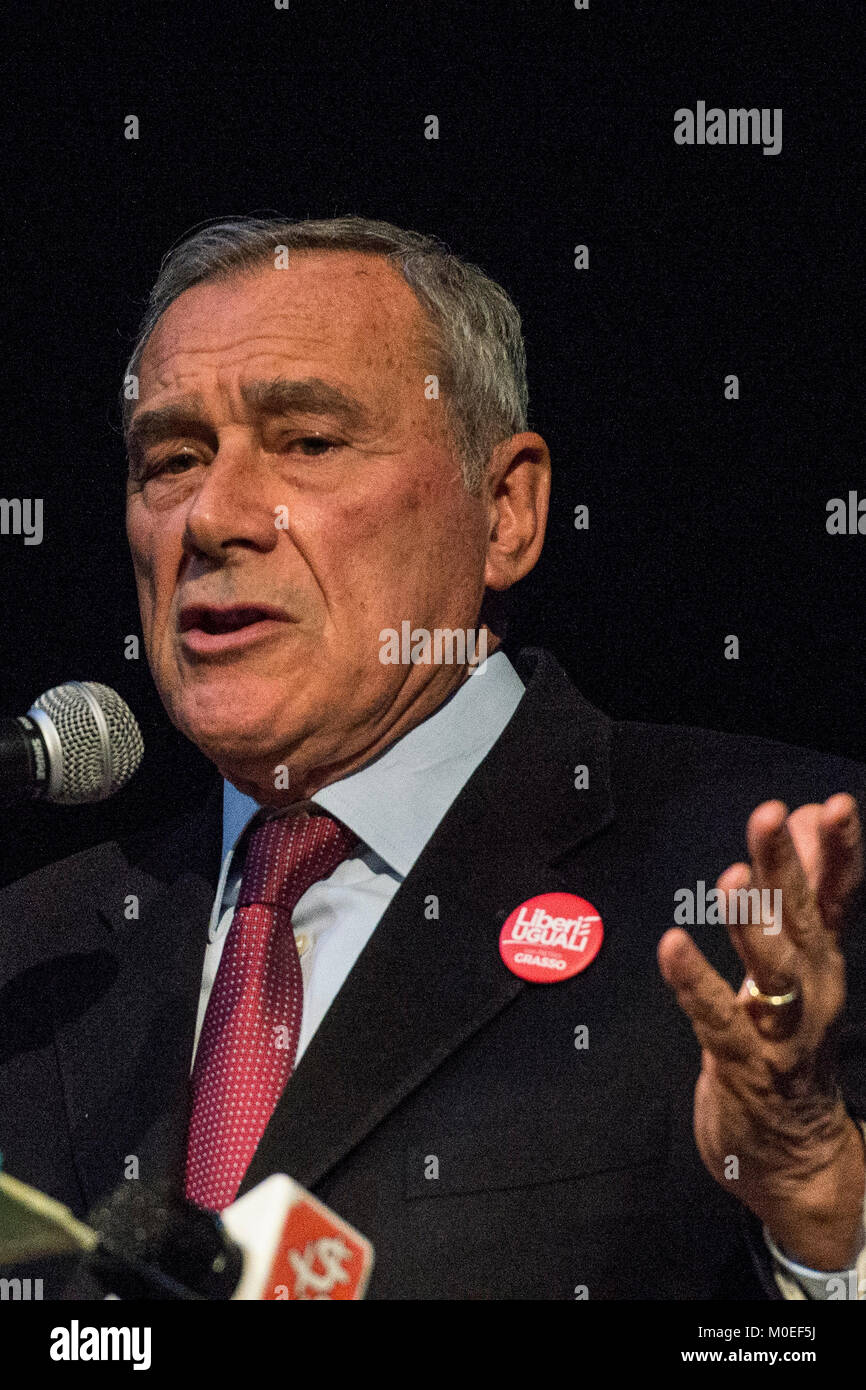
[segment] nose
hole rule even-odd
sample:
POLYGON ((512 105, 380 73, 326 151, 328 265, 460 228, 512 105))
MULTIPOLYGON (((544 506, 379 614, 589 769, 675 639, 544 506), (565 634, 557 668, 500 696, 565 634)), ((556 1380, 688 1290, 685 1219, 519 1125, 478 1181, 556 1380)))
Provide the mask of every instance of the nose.
POLYGON ((257 460, 253 445, 241 438, 220 440, 219 447, 211 462, 203 470, 202 481, 190 500, 185 520, 183 547, 189 555, 223 561, 234 548, 270 551, 276 544, 275 507, 269 506, 269 487, 265 469, 257 460))

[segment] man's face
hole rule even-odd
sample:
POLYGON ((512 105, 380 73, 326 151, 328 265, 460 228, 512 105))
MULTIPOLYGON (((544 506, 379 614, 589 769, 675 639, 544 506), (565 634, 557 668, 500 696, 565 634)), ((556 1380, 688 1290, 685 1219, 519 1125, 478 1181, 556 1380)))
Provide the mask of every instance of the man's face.
POLYGON ((340 776, 435 708, 464 673, 452 666, 392 665, 380 662, 382 628, 474 628, 483 594, 489 519, 486 504, 468 495, 448 443, 443 400, 427 399, 425 379, 437 369, 423 341, 424 313, 404 280, 380 257, 342 251, 297 253, 286 270, 267 268, 185 291, 166 311, 146 346, 140 365, 140 396, 131 422, 127 528, 135 569, 147 655, 169 717, 237 784, 262 800, 291 801, 340 776), (289 794, 275 792, 281 764, 289 768, 289 794))

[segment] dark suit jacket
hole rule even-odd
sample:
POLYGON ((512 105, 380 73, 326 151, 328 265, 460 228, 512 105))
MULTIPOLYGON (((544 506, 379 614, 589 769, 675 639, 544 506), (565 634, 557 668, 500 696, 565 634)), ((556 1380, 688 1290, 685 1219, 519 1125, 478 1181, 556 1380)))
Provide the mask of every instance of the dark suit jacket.
MULTIPOLYGON (((690 1119, 700 1052, 655 963, 657 941, 673 920, 675 890, 704 880, 709 888, 723 867, 743 856, 746 817, 765 798, 780 797, 793 806, 845 789, 864 800, 866 776, 861 765, 769 742, 698 730, 612 722, 582 698, 550 655, 528 649, 516 661, 529 688, 509 725, 457 799, 383 917, 287 1086, 245 1178, 242 1193, 274 1171, 288 1172, 369 1237, 377 1249, 369 1298, 574 1298, 582 1285, 591 1299, 726 1299, 778 1297, 756 1228, 735 1198, 707 1176, 695 1150, 690 1119), (558 889, 589 898, 604 918, 605 943, 590 967, 566 982, 533 986, 508 973, 497 950, 500 927, 514 907, 537 894, 558 889), (574 789, 576 765, 589 767, 589 788, 574 789), (440 901, 438 921, 424 913, 430 893, 440 901), (577 1026, 589 1029, 589 1047, 575 1048, 577 1026)), ((141 1180, 182 1175, 189 1070, 207 924, 219 872, 221 798, 217 784, 202 812, 163 829, 95 847, 11 885, 0 894, 0 1139, 8 1171, 68 1203, 79 1216, 123 1180, 127 1156, 138 1156, 141 1180), (139 898, 139 920, 125 919, 125 899, 139 898)), ((853 1114, 866 1115, 861 965, 858 960, 843 1055, 846 1098, 853 1114)), ((697 942, 735 986, 743 974, 722 926, 694 927, 697 942)), ((60 1296, 67 1271, 56 1261, 49 1269, 45 1297, 60 1296)))

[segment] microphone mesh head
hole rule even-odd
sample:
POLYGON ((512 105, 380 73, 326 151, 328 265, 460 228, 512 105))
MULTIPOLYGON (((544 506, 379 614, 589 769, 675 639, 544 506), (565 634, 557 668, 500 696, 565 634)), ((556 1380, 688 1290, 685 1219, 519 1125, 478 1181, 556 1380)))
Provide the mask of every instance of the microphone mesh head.
POLYGON ((142 736, 134 716, 126 703, 113 689, 97 682, 69 682, 44 692, 35 702, 32 709, 42 711, 48 716, 58 736, 61 755, 59 784, 47 793, 47 799, 62 804, 77 804, 100 801, 114 794, 128 782, 140 764, 144 748, 142 736), (101 719, 93 710, 91 700, 95 701, 101 713, 101 719))

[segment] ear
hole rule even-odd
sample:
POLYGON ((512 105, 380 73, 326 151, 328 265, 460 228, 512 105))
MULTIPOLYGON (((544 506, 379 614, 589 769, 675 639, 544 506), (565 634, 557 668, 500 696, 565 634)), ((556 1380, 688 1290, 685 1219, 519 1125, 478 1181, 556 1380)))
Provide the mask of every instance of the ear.
POLYGON ((528 574, 536 563, 543 545, 547 520, 551 480, 551 464, 548 446, 539 434, 524 431, 494 446, 486 476, 486 497, 489 520, 489 535, 484 581, 487 588, 504 591, 528 574))

